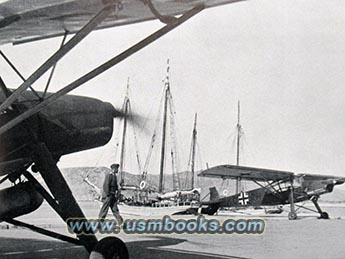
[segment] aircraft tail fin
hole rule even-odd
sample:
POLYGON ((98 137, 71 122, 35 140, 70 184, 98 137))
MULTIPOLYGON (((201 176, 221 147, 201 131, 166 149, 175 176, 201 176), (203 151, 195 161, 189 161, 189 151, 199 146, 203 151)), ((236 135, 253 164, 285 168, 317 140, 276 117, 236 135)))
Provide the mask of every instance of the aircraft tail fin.
POLYGON ((210 189, 209 187, 210 195, 210 199, 211 203, 213 201, 218 201, 220 198, 219 194, 216 188, 217 187, 211 187, 210 189))

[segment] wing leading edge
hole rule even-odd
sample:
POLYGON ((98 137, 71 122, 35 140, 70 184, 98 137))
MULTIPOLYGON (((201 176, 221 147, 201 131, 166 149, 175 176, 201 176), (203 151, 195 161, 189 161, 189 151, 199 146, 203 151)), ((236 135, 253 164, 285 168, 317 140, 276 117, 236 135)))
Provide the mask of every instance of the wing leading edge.
POLYGON ((207 177, 227 179, 236 179, 240 178, 244 180, 257 181, 274 181, 287 180, 297 178, 302 178, 306 181, 332 181, 332 180, 338 184, 345 183, 345 177, 341 177, 329 175, 307 174, 300 173, 296 174, 292 172, 286 171, 248 167, 232 165, 220 165, 205 170, 201 172, 198 176, 203 177, 207 177))
POLYGON ((205 170, 200 173, 199 172, 199 176, 204 177, 209 177, 227 179, 236 179, 240 178, 244 180, 259 181, 269 181, 274 180, 272 181, 286 180, 291 178, 295 175, 293 172, 265 169, 250 167, 239 166, 231 165, 220 165, 205 170))
MULTIPOLYGON (((0 1, 0 45, 8 43, 20 43, 53 37, 62 35, 67 31, 71 33, 76 32, 104 7, 103 1, 99 0, 20 0, 10 0, 6 1, 0 1)), ((116 2, 113 13, 98 27, 98 29, 124 25, 152 20, 156 18, 144 1, 124 0, 116 2)), ((160 13, 164 15, 177 15, 182 14, 198 5, 205 5, 205 7, 210 7, 242 1, 244 0, 195 0, 191 1, 169 0, 152 0, 152 2, 160 13)))

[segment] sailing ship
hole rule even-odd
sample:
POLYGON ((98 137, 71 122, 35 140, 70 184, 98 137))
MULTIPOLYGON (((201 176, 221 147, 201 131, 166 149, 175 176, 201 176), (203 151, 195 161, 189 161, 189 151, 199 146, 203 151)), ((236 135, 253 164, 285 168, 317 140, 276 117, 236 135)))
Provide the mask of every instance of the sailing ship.
MULTIPOLYGON (((162 101, 156 121, 156 126, 154 129, 144 167, 140 176, 140 180, 136 186, 131 186, 132 194, 132 199, 125 198, 123 203, 119 206, 120 211, 125 213, 143 215, 144 212, 149 215, 174 214, 184 210, 193 204, 199 203, 201 190, 195 187, 195 164, 194 162, 195 158, 197 135, 197 115, 195 115, 192 137, 191 154, 191 186, 182 186, 182 182, 179 172, 178 152, 177 151, 175 121, 174 115, 175 111, 171 92, 170 79, 169 73, 170 69, 168 59, 167 66, 167 74, 164 83, 164 89, 162 101), (161 127, 160 160, 159 171, 158 189, 147 181, 148 179, 149 166, 159 131, 161 127), (172 191, 165 187, 166 168, 168 149, 167 140, 169 136, 172 144, 170 147, 170 155, 172 175, 172 191), (142 206, 146 207, 142 211, 142 206), (163 105, 163 114, 161 109, 163 105)), ((124 120, 123 127, 123 131, 121 149, 121 156, 120 165, 124 166, 124 159, 126 131, 127 124, 124 120)), ((120 173, 120 180, 123 191, 129 189, 123 177, 122 173, 120 173)), ((129 98, 125 98, 124 111, 125 113, 129 112, 129 98)), ((140 168, 140 160, 137 152, 137 160, 140 168)))
MULTIPOLYGON (((194 187, 195 169, 195 162, 194 164, 195 155, 197 132, 197 114, 195 117, 193 130, 191 151, 192 155, 191 172, 192 175, 191 186, 182 186, 182 180, 180 179, 178 154, 177 149, 177 141, 175 125, 176 125, 174 116, 175 112, 171 91, 170 80, 170 72, 169 59, 167 65, 167 74, 164 81, 164 89, 162 101, 156 121, 156 126, 153 133, 146 160, 140 179, 140 183, 138 184, 139 192, 146 192, 149 185, 147 183, 147 176, 153 151, 156 144, 157 136, 159 132, 159 127, 161 129, 160 157, 158 186, 157 195, 157 199, 148 203, 148 204, 156 207, 165 206, 172 206, 189 205, 196 202, 200 199, 200 189, 194 187), (166 168, 168 149, 167 140, 170 135, 170 155, 172 175, 172 183, 173 187, 171 191, 166 188, 164 181, 166 174, 166 168), (163 105, 163 115, 161 119, 161 109, 163 105)), ((123 141, 122 150, 124 150, 125 146, 123 141)), ((148 202, 144 200, 142 203, 144 205, 148 202)), ((151 188, 150 192, 152 192, 152 184, 151 188)), ((135 204, 139 204, 137 200, 135 204)), ((125 127, 123 131, 125 133, 125 127)))
MULTIPOLYGON (((170 86, 169 70, 170 70, 168 59, 167 74, 164 83, 164 90, 162 100, 156 121, 156 126, 154 130, 143 170, 142 168, 136 138, 135 127, 133 130, 136 149, 136 159, 139 170, 137 177, 138 181, 134 184, 130 184, 126 181, 124 172, 125 164, 126 144, 128 122, 127 120, 131 115, 131 104, 129 96, 129 81, 127 84, 127 91, 123 106, 123 112, 127 115, 123 118, 120 151, 120 167, 118 179, 121 187, 122 198, 119 207, 121 214, 142 215, 161 215, 174 214, 184 210, 193 204, 199 204, 201 189, 195 187, 195 158, 197 135, 197 115, 195 115, 192 137, 190 171, 191 169, 191 183, 188 187, 181 179, 179 170, 179 166, 176 138, 175 121, 174 117, 175 111, 170 86), (159 174, 158 189, 152 182, 148 181, 148 173, 153 150, 156 145, 158 133, 161 133, 159 174), (166 165, 168 156, 168 146, 167 144, 169 136, 172 144, 170 148, 170 156, 172 176, 172 190, 165 186, 165 179, 167 175, 166 165)), ((95 190, 94 185, 87 179, 83 180, 91 186, 95 190)))

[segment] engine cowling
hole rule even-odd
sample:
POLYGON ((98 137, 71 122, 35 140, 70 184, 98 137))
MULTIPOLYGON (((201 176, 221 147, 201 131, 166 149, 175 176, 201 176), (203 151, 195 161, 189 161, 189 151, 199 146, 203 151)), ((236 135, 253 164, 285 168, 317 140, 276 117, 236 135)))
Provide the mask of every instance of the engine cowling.
POLYGON ((15 186, 7 188, 0 190, 0 221, 6 219, 10 219, 30 213, 38 209, 43 202, 43 197, 38 193, 34 187, 29 181, 25 183, 21 183, 15 186))

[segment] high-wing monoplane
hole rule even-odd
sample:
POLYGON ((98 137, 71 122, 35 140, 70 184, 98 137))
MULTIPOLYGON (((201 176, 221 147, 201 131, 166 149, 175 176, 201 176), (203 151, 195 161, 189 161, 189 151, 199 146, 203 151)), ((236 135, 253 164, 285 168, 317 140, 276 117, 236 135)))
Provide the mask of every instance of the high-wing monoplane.
POLYGON ((110 140, 113 132, 113 118, 122 116, 121 112, 115 110, 111 105, 92 98, 66 95, 68 93, 104 72, 158 39, 206 8, 241 1, 239 0, 196 0, 190 1, 168 0, 40 0, 33 1, 14 0, 0 1, 0 45, 11 43, 18 44, 60 36, 62 40, 61 47, 27 78, 24 78, 7 56, 0 50, 1 55, 8 64, 22 79, 23 83, 13 90, 8 88, 0 79, 0 178, 0 185, 8 180, 14 183, 13 187, 0 190, 0 221, 6 221, 12 224, 22 226, 51 237, 85 246, 91 254, 100 253, 105 258, 128 258, 128 252, 124 243, 115 237, 102 239, 99 243, 93 233, 76 233, 76 238, 62 235, 13 219, 38 209, 44 198, 65 222, 70 218, 78 218, 87 221, 57 165, 57 161, 64 155, 104 145, 110 140), (163 27, 121 53, 54 93, 49 93, 49 87, 56 64, 72 49, 94 30, 145 21, 157 19, 164 23, 163 27), (50 70, 50 75, 44 91, 39 92, 34 89, 34 83, 50 70), (45 189, 34 177, 34 173, 40 174, 49 190, 45 189), (66 35, 73 35, 67 42, 66 35))
POLYGON ((230 196, 220 197, 217 191, 214 187, 210 188, 210 200, 203 203, 200 212, 211 215, 215 214, 219 208, 224 208, 235 207, 237 208, 282 205, 290 204, 290 211, 288 215, 289 219, 296 219, 297 215, 295 207, 304 207, 294 203, 311 200, 315 206, 322 219, 328 219, 329 217, 327 212, 321 210, 318 201, 320 195, 332 192, 335 185, 339 185, 345 183, 345 178, 327 175, 300 174, 296 174, 292 172, 276 170, 230 165, 220 165, 205 170, 199 173, 199 177, 207 177, 224 179, 243 180, 251 181, 261 188, 241 192, 230 196))

